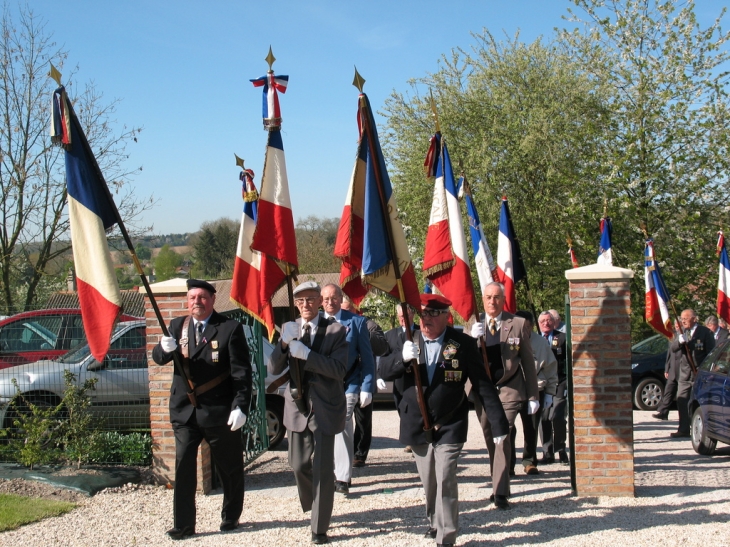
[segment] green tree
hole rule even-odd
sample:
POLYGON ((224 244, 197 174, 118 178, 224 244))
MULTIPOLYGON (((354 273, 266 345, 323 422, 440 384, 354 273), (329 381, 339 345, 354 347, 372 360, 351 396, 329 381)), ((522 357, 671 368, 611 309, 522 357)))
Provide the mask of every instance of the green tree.
POLYGON ((167 280, 175 277, 176 269, 182 264, 182 257, 166 243, 161 249, 155 260, 155 275, 158 282, 167 280))
POLYGON ((315 216, 309 216, 303 219, 299 219, 295 228, 299 266, 300 273, 326 273, 339 272, 341 263, 333 254, 339 223, 339 218, 322 218, 315 216))
POLYGON ((601 85, 610 90, 610 111, 616 129, 609 146, 610 154, 606 161, 611 168, 598 182, 604 189, 615 217, 613 246, 619 265, 635 269, 632 291, 635 333, 650 330, 643 322, 643 238, 639 226, 643 222, 656 243, 656 249, 671 296, 681 305, 694 307, 700 314, 715 308, 716 277, 708 274, 713 263, 717 229, 726 215, 728 196, 728 156, 730 113, 728 106, 727 41, 730 35, 722 32, 720 25, 724 10, 709 28, 700 28, 696 19, 694 2, 643 0, 573 0, 580 10, 571 14, 571 21, 585 24, 583 29, 562 32, 561 36, 570 52, 601 85))
POLYGON ((200 232, 196 236, 192 244, 194 260, 193 272, 195 277, 200 277, 210 279, 230 278, 232 275, 238 239, 239 225, 236 221, 226 218, 221 218, 215 221, 202 223, 200 232))
POLYGON ((150 248, 142 244, 138 244, 135 248, 135 251, 140 261, 144 262, 151 260, 151 252, 150 248))

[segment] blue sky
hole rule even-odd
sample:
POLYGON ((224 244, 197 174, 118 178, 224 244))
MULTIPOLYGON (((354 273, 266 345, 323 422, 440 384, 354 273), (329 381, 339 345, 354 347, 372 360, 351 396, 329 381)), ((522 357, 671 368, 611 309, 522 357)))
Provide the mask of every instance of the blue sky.
MULTIPOLYGON (((406 91, 408 80, 436 71, 440 57, 457 47, 468 48, 474 43, 470 33, 487 28, 498 37, 519 31, 523 41, 552 36, 571 3, 566 0, 463 0, 414 2, 371 0, 364 2, 306 0, 281 2, 162 0, 126 0, 121 2, 77 0, 33 0, 30 5, 45 21, 56 42, 69 51, 69 66, 80 66, 76 81, 93 81, 107 99, 120 98, 116 119, 121 124, 144 127, 137 143, 129 144, 130 166, 144 167, 132 184, 141 197, 153 194, 160 203, 143 218, 156 234, 198 231, 200 223, 222 217, 240 219, 242 205, 235 152, 256 172, 256 183, 259 187, 267 136, 261 124, 261 91, 248 81, 265 74, 269 67, 264 60, 271 44, 276 60, 274 72, 290 76, 288 92, 280 97, 283 121, 282 126, 294 220, 310 215, 340 217, 356 153, 357 135, 356 115, 358 91, 352 86, 355 64, 366 81, 364 89, 376 111, 393 91, 406 91)), ((700 20, 705 26, 721 11, 723 0, 698 0, 700 20)))

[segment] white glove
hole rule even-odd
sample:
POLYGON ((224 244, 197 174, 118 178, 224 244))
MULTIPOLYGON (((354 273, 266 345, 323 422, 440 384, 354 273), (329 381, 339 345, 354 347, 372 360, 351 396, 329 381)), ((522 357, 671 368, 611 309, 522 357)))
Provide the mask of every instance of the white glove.
POLYGON ((360 391, 360 407, 363 408, 367 407, 372 401, 373 399, 372 393, 360 391))
POLYGON ((411 341, 405 341, 402 350, 402 356, 404 362, 408 362, 417 359, 418 355, 418 349, 415 344, 411 341))
POLYGON ((474 323, 471 328, 471 336, 474 338, 479 338, 483 336, 484 336, 484 327, 483 322, 479 321, 475 323, 474 323))
POLYGON ((543 403, 544 408, 549 408, 552 404, 553 400, 553 396, 549 394, 545 394, 544 397, 544 405, 543 403))
POLYGON ((293 340, 289 345, 289 351, 291 356, 298 359, 305 360, 307 359, 310 352, 310 348, 309 348, 303 343, 297 340, 293 340))
POLYGON ((286 346, 293 340, 299 338, 300 330, 299 324, 293 321, 292 322, 288 322, 283 325, 281 331, 281 340, 286 346))
POLYGON ((529 415, 533 415, 537 412, 540 407, 539 401, 535 401, 531 400, 529 401, 528 402, 528 413, 529 415))
POLYGON ((171 353, 175 351, 178 346, 175 338, 170 336, 162 336, 160 343, 161 348, 167 353, 171 353))
POLYGON ((501 445, 507 436, 508 435, 501 435, 503 436, 494 437, 493 440, 496 446, 497 445, 501 445))
POLYGON ((235 408, 230 414, 227 424, 231 426, 231 431, 235 431, 239 429, 244 426, 247 420, 247 416, 239 408, 235 408))
POLYGON ((684 335, 680 333, 678 336, 678 341, 680 344, 684 344, 685 343, 685 339, 684 335))
POLYGON ((378 378, 376 382, 377 386, 378 389, 381 390, 381 391, 386 389, 386 382, 383 380, 379 378, 378 378))

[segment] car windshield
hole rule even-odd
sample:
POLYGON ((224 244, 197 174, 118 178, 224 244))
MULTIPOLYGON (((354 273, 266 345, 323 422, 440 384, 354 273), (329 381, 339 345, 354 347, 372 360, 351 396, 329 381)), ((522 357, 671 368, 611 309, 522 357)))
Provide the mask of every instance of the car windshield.
POLYGON ((662 353, 668 351, 668 340, 665 336, 658 334, 634 345, 631 349, 632 353, 639 354, 653 355, 662 353))
MULTIPOLYGON (((86 343, 71 351, 60 358, 58 362, 65 363, 78 363, 87 357, 90 353, 90 349, 88 343, 86 343)), ((112 338, 119 332, 123 329, 124 326, 120 324, 117 324, 113 333, 112 338)))

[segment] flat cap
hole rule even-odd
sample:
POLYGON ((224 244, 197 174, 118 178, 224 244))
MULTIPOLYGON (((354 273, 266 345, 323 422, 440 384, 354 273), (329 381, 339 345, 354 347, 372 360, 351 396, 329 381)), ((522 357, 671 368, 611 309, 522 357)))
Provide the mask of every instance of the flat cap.
POLYGON ((313 281, 307 281, 298 285, 293 291, 293 295, 297 296, 296 295, 302 292, 311 290, 321 292, 321 289, 317 282, 313 281))
POLYGON ((208 291, 212 294, 216 294, 216 290, 213 285, 204 280, 192 279, 187 279, 187 289, 190 290, 194 288, 198 288, 203 289, 208 291))
POLYGON ((452 302, 444 296, 430 293, 425 293, 420 295, 420 301, 423 308, 428 308, 438 310, 442 310, 447 309, 451 306, 452 302))

